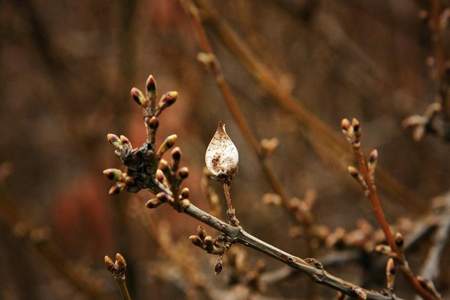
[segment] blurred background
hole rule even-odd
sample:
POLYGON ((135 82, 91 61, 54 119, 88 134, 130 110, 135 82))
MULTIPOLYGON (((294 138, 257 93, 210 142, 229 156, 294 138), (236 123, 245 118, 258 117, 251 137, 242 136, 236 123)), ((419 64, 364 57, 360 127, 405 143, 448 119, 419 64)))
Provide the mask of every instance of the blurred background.
MULTIPOLYGON (((160 94, 170 90, 178 90, 179 100, 161 117, 158 141, 175 132, 183 152, 183 163, 191 170, 187 182, 195 204, 207 210, 203 175, 204 153, 219 120, 223 120, 240 153, 239 172, 233 183, 232 193, 239 218, 249 232, 301 257, 309 256, 305 240, 282 208, 261 201, 273 192, 254 153, 233 120, 211 75, 197 59, 199 48, 190 17, 176 0, 81 1, 0 0, 0 204, 0 299, 121 299, 118 290, 103 264, 103 255, 124 254, 129 264, 128 283, 134 299, 326 299, 334 298, 335 291, 314 284, 305 275, 297 275, 269 284, 252 285, 239 274, 254 270, 264 261, 267 272, 279 269, 281 265, 250 250, 237 251, 236 258, 245 255, 246 272, 225 264, 223 274, 214 275, 215 258, 192 246, 187 237, 195 232, 197 222, 166 207, 149 210, 143 206, 150 193, 108 195, 109 181, 100 173, 103 169, 121 166, 105 137, 108 132, 126 135, 134 145, 139 145, 146 139, 141 109, 130 99, 129 92, 132 85, 142 89, 149 73, 155 76, 160 94)), ((266 65, 279 87, 326 124, 339 138, 340 120, 344 117, 358 117, 362 124, 364 150, 379 149, 379 165, 401 186, 402 193, 382 192, 382 198, 388 220, 393 224, 400 220, 418 220, 429 212, 433 198, 448 191, 450 183, 449 144, 430 136, 417 143, 401 125, 403 118, 423 111, 434 100, 436 86, 426 62, 432 51, 429 27, 419 14, 428 8, 428 1, 398 0, 383 1, 275 0, 207 1, 242 39, 258 59, 266 65)), ((271 165, 289 197, 303 198, 315 192, 314 221, 329 228, 325 235, 331 235, 338 226, 349 232, 364 220, 376 228, 369 204, 358 187, 337 163, 343 156, 325 143, 290 111, 280 106, 233 52, 211 23, 205 22, 206 29, 224 73, 252 130, 259 139, 276 138, 280 144, 271 157, 271 165)), ((384 269, 376 266, 381 257, 351 245, 339 248, 331 242, 314 246, 314 258, 357 248, 358 258, 343 265, 331 266, 330 271, 346 279, 368 287, 380 289, 384 287, 384 269)), ((448 246, 442 256, 440 275, 433 282, 444 297, 449 295, 448 246)), ((430 236, 424 238, 409 254, 413 268, 419 271, 432 240, 430 236)), ((400 279, 398 293, 407 299, 412 299, 411 289, 400 279)), ((211 182, 210 188, 222 199, 221 187, 211 182)))

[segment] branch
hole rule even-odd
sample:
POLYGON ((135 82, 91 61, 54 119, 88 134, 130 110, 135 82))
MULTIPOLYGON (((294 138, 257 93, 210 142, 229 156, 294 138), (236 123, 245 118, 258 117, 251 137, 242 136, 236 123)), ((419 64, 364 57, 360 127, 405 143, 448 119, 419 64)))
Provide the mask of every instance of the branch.
POLYGON ((148 140, 139 148, 133 148, 129 140, 124 136, 118 137, 112 134, 108 134, 108 139, 115 149, 116 154, 127 168, 126 172, 115 169, 110 169, 103 171, 107 176, 116 182, 110 190, 112 194, 122 191, 137 192, 143 189, 149 190, 155 194, 156 198, 150 199, 145 206, 149 208, 155 208, 163 204, 168 204, 179 212, 187 215, 221 232, 229 243, 238 243, 269 256, 283 263, 308 275, 319 284, 327 286, 353 297, 382 300, 386 299, 399 299, 393 294, 387 294, 365 289, 342 279, 327 272, 321 263, 314 259, 302 259, 284 251, 252 235, 239 226, 233 226, 213 216, 192 204, 189 198, 189 191, 186 187, 182 188, 182 181, 189 175, 186 167, 178 169, 181 156, 180 148, 175 148, 172 152, 172 161, 170 165, 161 157, 175 144, 176 135, 168 136, 161 145, 157 148, 153 138, 156 133, 156 128, 155 124, 159 124, 158 117, 163 110, 176 101, 176 92, 165 93, 156 106, 156 87, 154 79, 151 75, 147 81, 147 94, 145 95, 134 87, 131 92, 133 99, 144 109, 145 123, 150 130, 148 140))
POLYGON ((433 238, 433 243, 429 251, 426 259, 421 270, 420 275, 431 284, 433 283, 431 281, 436 279, 439 275, 441 266, 440 264, 442 255, 445 247, 448 242, 449 238, 450 226, 450 191, 444 195, 435 199, 435 204, 439 205, 436 209, 440 210, 439 215, 438 227, 436 232, 433 238))
POLYGON ((111 274, 115 280, 119 287, 123 300, 132 300, 126 283, 126 272, 127 264, 123 256, 118 252, 115 257, 115 262, 108 256, 104 256, 104 262, 108 270, 111 274))
POLYGON ((348 171, 353 178, 359 183, 370 202, 376 219, 384 234, 390 248, 382 251, 394 258, 399 265, 400 269, 416 292, 426 300, 438 299, 442 298, 426 286, 424 286, 422 281, 413 273, 403 252, 404 240, 403 236, 399 232, 394 236, 391 230, 390 226, 385 217, 375 182, 375 171, 377 166, 378 154, 377 150, 372 150, 368 158, 365 157, 361 149, 361 129, 360 122, 354 118, 350 121, 344 118, 341 123, 342 131, 347 140, 352 147, 355 159, 358 165, 358 169, 352 166, 348 166, 348 171))
POLYGON ((427 107, 423 115, 413 115, 407 118, 403 122, 404 128, 412 128, 414 140, 419 141, 427 134, 432 134, 439 137, 446 142, 450 142, 450 61, 446 55, 445 43, 447 26, 450 18, 450 7, 440 0, 429 0, 430 6, 429 11, 422 11, 421 15, 428 25, 430 40, 430 44, 432 50, 427 60, 431 69, 431 77, 436 85, 433 97, 435 101, 427 107))

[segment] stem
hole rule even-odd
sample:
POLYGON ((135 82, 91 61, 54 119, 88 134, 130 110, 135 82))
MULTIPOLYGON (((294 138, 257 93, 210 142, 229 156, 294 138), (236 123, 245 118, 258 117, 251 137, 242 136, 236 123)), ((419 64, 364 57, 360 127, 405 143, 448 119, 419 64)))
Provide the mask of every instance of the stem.
MULTIPOLYGON (((357 296, 356 291, 367 294, 367 299, 382 300, 387 300, 391 299, 402 300, 394 295, 385 295, 376 291, 368 290, 346 281, 325 271, 322 264, 316 260, 311 264, 300 258, 286 252, 264 241, 259 239, 247 232, 241 227, 231 225, 204 211, 196 206, 191 202, 182 212, 215 229, 225 234, 233 242, 238 243, 262 253, 284 263, 293 268, 303 272, 308 275, 319 284, 325 285, 353 297, 357 296)), ((172 196, 172 192, 165 186, 158 183, 155 179, 155 188, 151 191, 156 194, 162 192, 172 196)))
POLYGON ((359 143, 352 145, 355 157, 359 167, 359 171, 367 185, 367 189, 366 194, 371 203, 371 205, 377 221, 381 228, 385 236, 386 240, 392 251, 396 254, 395 258, 400 265, 400 269, 410 284, 416 291, 420 295, 425 299, 429 300, 438 299, 428 291, 424 289, 411 269, 402 250, 397 246, 389 224, 386 219, 381 204, 380 200, 373 177, 368 170, 367 161, 363 154, 359 143))
POLYGON ((226 199, 227 209, 227 216, 229 221, 232 226, 239 226, 240 223, 236 216, 235 211, 235 210, 232 205, 232 200, 230 191, 231 185, 232 184, 228 182, 224 182, 226 183, 223 183, 224 194, 226 199))
POLYGON ((126 283, 126 279, 124 278, 118 278, 120 279, 116 279, 116 281, 119 287, 123 300, 132 300, 126 283))

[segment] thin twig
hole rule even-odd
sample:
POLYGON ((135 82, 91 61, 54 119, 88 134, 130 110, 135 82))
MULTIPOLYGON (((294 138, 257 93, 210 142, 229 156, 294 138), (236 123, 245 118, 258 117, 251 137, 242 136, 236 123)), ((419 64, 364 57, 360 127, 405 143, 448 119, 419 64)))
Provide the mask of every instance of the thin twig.
POLYGON ((127 264, 123 256, 118 252, 115 257, 115 262, 109 257, 105 255, 104 262, 106 267, 110 272, 112 276, 115 280, 118 286, 123 299, 124 300, 132 300, 126 282, 126 274, 127 264))
POLYGON ((429 280, 435 280, 439 276, 440 268, 440 260, 443 253, 444 248, 448 242, 449 238, 450 226, 450 192, 441 197, 444 201, 444 205, 442 208, 443 211, 440 216, 437 229, 433 239, 433 243, 428 253, 427 259, 425 261, 422 269, 420 273, 421 276, 429 280))
POLYGON ((349 174, 356 179, 361 185, 366 196, 370 201, 375 217, 385 236, 387 242, 397 263, 400 265, 400 269, 416 292, 425 299, 429 300, 441 298, 432 293, 427 289, 423 287, 421 283, 411 269, 405 256, 403 249, 404 240, 402 236, 394 237, 389 224, 385 217, 375 182, 375 177, 374 173, 377 165, 378 155, 377 149, 372 151, 367 160, 361 149, 361 126, 357 119, 348 120, 344 118, 341 123, 342 130, 347 140, 352 147, 355 159, 358 165, 358 169, 352 166, 348 167, 349 174))

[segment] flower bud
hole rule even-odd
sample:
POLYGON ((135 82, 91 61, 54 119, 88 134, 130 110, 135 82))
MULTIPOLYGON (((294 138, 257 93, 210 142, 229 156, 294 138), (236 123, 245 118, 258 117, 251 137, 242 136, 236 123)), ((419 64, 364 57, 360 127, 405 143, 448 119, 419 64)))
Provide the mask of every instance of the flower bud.
POLYGON ((146 207, 151 209, 154 208, 155 208, 162 204, 163 202, 161 201, 157 198, 153 198, 149 200, 148 200, 145 205, 146 207))
POLYGON ((105 255, 104 260, 105 265, 110 272, 116 271, 115 270, 115 265, 113 261, 109 256, 106 256, 105 255))
POLYGON ((147 107, 149 103, 149 100, 144 95, 138 88, 133 87, 130 92, 131 96, 136 103, 143 107, 147 107))
POLYGON ((159 104, 161 110, 163 110, 168 107, 172 105, 176 102, 178 96, 178 92, 174 91, 169 91, 171 92, 168 92, 161 97, 159 104))
POLYGON ((122 171, 118 169, 111 168, 109 169, 105 169, 103 172, 104 176, 105 174, 107 178, 111 180, 118 181, 122 178, 122 171))
POLYGON ((180 179, 186 179, 189 175, 189 169, 186 167, 181 168, 178 172, 178 176, 179 174, 180 179))
POLYGON ((149 98, 154 98, 156 94, 156 82, 153 76, 154 75, 149 75, 149 76, 146 82, 146 87, 149 98))
POLYGON ((116 253, 115 260, 116 258, 116 263, 118 270, 125 270, 127 266, 125 258, 119 253, 116 253))
POLYGON ((173 147, 177 139, 177 135, 175 134, 168 136, 160 146, 157 152, 157 156, 161 156, 168 150, 172 147, 173 147))
POLYGON ((153 116, 153 117, 150 118, 147 122, 148 127, 153 130, 156 130, 157 129, 159 125, 159 121, 158 118, 157 118, 153 116))

